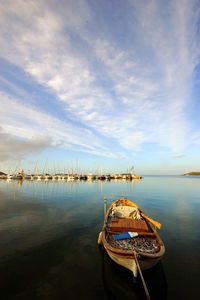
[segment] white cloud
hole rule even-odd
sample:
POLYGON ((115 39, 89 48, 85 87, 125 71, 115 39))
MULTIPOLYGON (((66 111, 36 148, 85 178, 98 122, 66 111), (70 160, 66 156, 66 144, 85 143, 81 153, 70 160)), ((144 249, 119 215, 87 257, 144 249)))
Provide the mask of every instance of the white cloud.
POLYGON ((2 129, 0 127, 0 141, 1 139, 0 148, 0 160, 2 161, 6 161, 10 159, 19 160, 23 158, 29 154, 39 152, 46 149, 46 148, 51 147, 51 142, 52 144, 51 138, 47 136, 41 135, 34 136, 28 139, 19 139, 19 137, 12 135, 8 133, 4 133, 2 129))

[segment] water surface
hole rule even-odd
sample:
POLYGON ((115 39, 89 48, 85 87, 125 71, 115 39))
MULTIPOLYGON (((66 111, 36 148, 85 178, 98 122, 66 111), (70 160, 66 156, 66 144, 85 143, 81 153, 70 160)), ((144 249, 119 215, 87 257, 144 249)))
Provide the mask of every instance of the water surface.
POLYGON ((161 235, 166 247, 166 253, 162 261, 155 268, 143 272, 152 299, 188 299, 197 298, 199 291, 198 287, 200 275, 200 215, 200 178, 167 176, 159 177, 146 177, 139 181, 96 181, 92 182, 42 181, 0 181, 0 283, 1 299, 126 299, 146 299, 140 279, 137 284, 133 284, 131 274, 126 270, 112 262, 97 244, 97 238, 103 222, 103 196, 107 197, 108 206, 114 199, 125 196, 137 202, 148 215, 162 223, 161 235))

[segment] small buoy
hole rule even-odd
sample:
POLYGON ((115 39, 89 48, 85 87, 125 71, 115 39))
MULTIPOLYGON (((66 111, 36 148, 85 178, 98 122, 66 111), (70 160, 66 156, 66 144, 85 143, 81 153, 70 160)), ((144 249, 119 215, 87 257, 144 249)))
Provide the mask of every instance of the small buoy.
POLYGON ((98 245, 100 245, 102 241, 102 230, 99 234, 98 241, 98 245))

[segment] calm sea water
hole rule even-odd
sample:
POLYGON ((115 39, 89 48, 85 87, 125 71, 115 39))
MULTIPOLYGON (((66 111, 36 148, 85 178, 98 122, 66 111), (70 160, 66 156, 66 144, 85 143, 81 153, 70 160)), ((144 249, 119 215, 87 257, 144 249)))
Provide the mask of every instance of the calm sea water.
POLYGON ((146 299, 140 279, 136 285, 132 281, 132 275, 126 270, 112 262, 97 244, 98 235, 103 223, 103 196, 107 197, 108 205, 114 200, 122 196, 126 196, 139 204, 148 215, 162 223, 161 235, 166 247, 166 253, 162 261, 154 268, 143 273, 152 299, 196 299, 199 295, 200 257, 200 178, 186 177, 146 177, 142 181, 78 182, 52 181, 26 181, 22 182, 12 181, 0 181, 0 299, 7 299, 131 299, 146 299))

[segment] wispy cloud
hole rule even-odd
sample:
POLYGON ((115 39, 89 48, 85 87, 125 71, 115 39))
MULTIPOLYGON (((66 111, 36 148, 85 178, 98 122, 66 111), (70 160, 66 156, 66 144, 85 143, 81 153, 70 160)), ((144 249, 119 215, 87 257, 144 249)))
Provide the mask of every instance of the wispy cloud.
POLYGON ((4 159, 7 157, 15 156, 17 158, 22 158, 22 154, 25 154, 44 149, 48 147, 58 147, 61 145, 67 149, 71 149, 77 151, 79 147, 85 152, 111 157, 116 157, 95 135, 91 130, 70 123, 66 121, 62 121, 51 115, 41 112, 36 109, 18 101, 0 92, 1 106, 0 105, 1 122, 2 126, 1 131, 0 156, 4 159), (21 150, 19 149, 21 144, 21 150))
MULTIPOLYGON (((130 1, 125 4, 129 14, 127 21, 122 15, 118 16, 126 29, 127 38, 126 45, 121 42, 117 29, 107 28, 107 32, 98 27, 98 5, 106 7, 107 3, 103 1, 93 7, 90 2, 80 1, 60 1, 58 5, 53 1, 18 1, 0 2, 0 42, 2 46, 0 52, 3 59, 23 70, 25 76, 29 76, 45 90, 53 96, 67 120, 58 120, 57 116, 49 115, 39 112, 40 102, 37 107, 31 107, 28 100, 22 104, 19 98, 12 99, 4 94, 0 99, 6 109, 1 126, 6 134, 11 134, 27 139, 30 135, 35 135, 38 130, 51 139, 53 145, 59 144, 63 139, 65 147, 75 145, 79 150, 110 157, 118 157, 128 151, 137 151, 143 149, 150 143, 167 149, 173 153, 182 153, 192 141, 191 136, 192 126, 190 118, 190 109, 193 79, 193 73, 198 63, 199 57, 199 45, 197 35, 197 27, 199 16, 196 1, 173 1, 165 2, 153 0, 149 1, 130 1), (11 112, 6 103, 13 103, 11 112)), ((105 18, 108 23, 109 15, 105 14, 105 18)), ((113 15, 120 13, 114 9, 113 15)))

